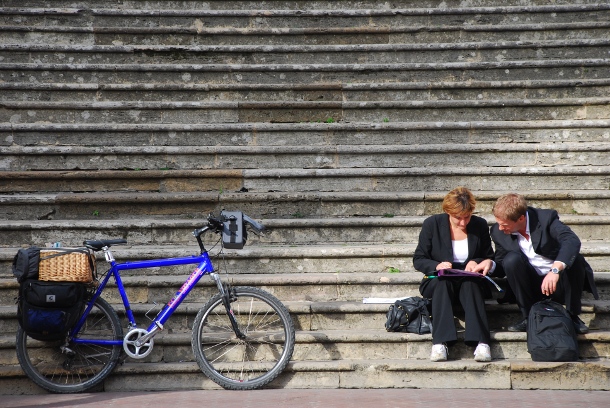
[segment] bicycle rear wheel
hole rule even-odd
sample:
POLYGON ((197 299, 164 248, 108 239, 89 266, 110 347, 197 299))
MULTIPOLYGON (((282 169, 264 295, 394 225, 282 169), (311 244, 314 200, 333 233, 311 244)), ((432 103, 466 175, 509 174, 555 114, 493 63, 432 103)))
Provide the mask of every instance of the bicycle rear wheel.
POLYGON ((237 287, 232 289, 231 308, 239 327, 245 338, 241 339, 236 336, 228 317, 220 294, 213 297, 197 314, 193 327, 192 347, 200 369, 212 380, 226 389, 239 390, 249 390, 259 388, 274 380, 284 369, 292 357, 295 341, 294 326, 289 313, 283 304, 272 295, 260 289, 251 287, 237 287))
MULTIPOLYGON (((56 393, 73 393, 85 391, 95 386, 108 376, 117 364, 122 350, 122 346, 108 346, 89 344, 77 344, 70 341, 65 349, 65 340, 53 341, 38 341, 27 336, 20 327, 17 332, 17 342, 16 347, 18 359, 22 368, 28 377, 38 385, 47 390, 56 393)), ((117 314, 105 300, 98 298, 95 303, 82 328, 76 337, 82 339, 116 340, 123 338, 122 328, 117 314)))

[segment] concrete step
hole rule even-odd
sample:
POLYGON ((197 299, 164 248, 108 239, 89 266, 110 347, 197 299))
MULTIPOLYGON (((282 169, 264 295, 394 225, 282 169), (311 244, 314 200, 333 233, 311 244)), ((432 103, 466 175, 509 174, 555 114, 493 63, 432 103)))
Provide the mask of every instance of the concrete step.
POLYGON ((0 120, 4 122, 31 123, 46 121, 53 123, 102 123, 106 122, 127 123, 131 121, 146 123, 217 123, 246 122, 357 121, 433 121, 441 115, 450 121, 464 120, 468 121, 491 120, 495 121, 536 119, 545 120, 608 119, 607 107, 610 97, 546 99, 475 100, 413 101, 361 101, 345 102, 337 101, 255 102, 220 101, 216 102, 195 101, 181 102, 124 102, 120 101, 83 103, 71 102, 7 101, 2 104, 4 108, 0 113, 0 120))
MULTIPOLYGON (((131 245, 192 245, 194 241, 191 232, 205 223, 205 216, 201 216, 199 221, 184 219, 150 219, 142 217, 125 220, 43 220, 5 221, 0 223, 0 229, 6 233, 0 238, 0 246, 13 246, 62 242, 64 246, 79 245, 85 239, 94 239, 98 237, 116 238, 121 237, 127 239, 131 245)), ((344 245, 356 244, 403 243, 417 243, 424 216, 406 216, 401 217, 304 218, 286 219, 268 219, 260 220, 268 229, 267 233, 258 237, 253 234, 249 234, 248 243, 254 243, 280 245, 315 245, 321 243, 344 245)), ((572 228, 582 241, 603 242, 609 234, 610 217, 606 215, 573 215, 565 214, 561 218, 564 223, 572 228)), ((494 218, 483 213, 491 225, 494 218)))
MULTIPOLYGON (((418 285, 422 275, 413 269, 412 257, 416 244, 412 242, 391 244, 348 245, 344 244, 328 245, 248 245, 242 250, 225 250, 224 259, 228 265, 219 264, 222 271, 228 270, 229 274, 251 276, 281 274, 295 274, 288 279, 308 279, 308 274, 329 274, 335 278, 326 276, 327 284, 332 284, 333 279, 341 280, 349 279, 350 274, 364 273, 366 285, 381 284, 385 278, 397 283, 418 285)), ((117 260, 128 261, 188 256, 198 253, 198 247, 192 244, 178 246, 174 245, 156 246, 152 245, 117 246, 112 249, 117 260)), ((610 246, 603 242, 583 242, 581 251, 596 272, 607 272, 610 259, 610 246)), ((11 265, 19 245, 0 248, 0 277, 12 280, 11 265)), ((180 276, 184 278, 193 270, 190 266, 148 269, 145 276, 180 276)), ((123 271, 122 276, 142 277, 143 271, 123 271)), ((101 256, 98 260, 98 267, 101 273, 106 267, 101 256)), ((219 257, 215 256, 213 261, 220 262, 219 257)), ((82 245, 81 241, 73 245, 82 245)))
POLYGON ((0 63, 0 80, 10 83, 21 82, 26 78, 34 82, 49 83, 66 83, 83 82, 116 83, 123 82, 140 84, 151 83, 244 83, 248 84, 297 83, 314 83, 321 84, 331 82, 360 83, 370 82, 372 73, 376 82, 402 82, 445 81, 449 78, 457 78, 461 81, 475 80, 484 81, 547 80, 551 78, 575 79, 588 78, 607 78, 609 61, 603 54, 595 58, 580 58, 576 57, 548 60, 498 61, 469 61, 425 63, 345 64, 312 63, 308 64, 151 64, 84 64, 0 63))
MULTIPOLYGON (((569 30, 578 33, 578 38, 602 37, 607 26, 608 10, 603 5, 594 11, 562 13, 559 19, 554 11, 533 14, 534 18, 527 21, 519 21, 519 17, 525 18, 524 13, 510 13, 511 9, 497 9, 496 14, 477 19, 472 8, 470 13, 458 9, 453 13, 445 11, 444 15, 433 14, 414 16, 409 16, 409 10, 387 10, 386 15, 379 18, 372 16, 375 12, 362 10, 360 15, 341 13, 321 15, 317 13, 288 13, 278 10, 275 15, 267 10, 266 15, 256 16, 254 23, 252 13, 245 15, 220 11, 194 16, 188 12, 186 16, 173 10, 153 16, 127 10, 105 10, 106 18, 95 18, 84 22, 82 18, 72 19, 73 14, 46 25, 25 18, 5 22, 3 28, 5 41, 13 43, 45 43, 43 38, 51 38, 58 43, 92 44, 143 44, 171 42, 182 45, 243 44, 246 37, 249 44, 330 44, 334 43, 359 44, 375 42, 409 42, 422 43, 472 41, 482 37, 494 41, 525 41, 564 38, 569 30), (512 15, 512 20, 505 14, 512 15)), ((94 9, 93 14, 100 13, 94 9)))
MULTIPOLYGON (((165 8, 160 7, 150 10, 148 3, 133 2, 126 4, 116 1, 95 0, 84 2, 62 1, 54 2, 53 8, 38 0, 25 0, 19 3, 20 7, 29 8, 29 13, 16 8, 8 8, 11 14, 48 14, 52 17, 56 12, 67 13, 73 13, 86 3, 95 14, 126 14, 131 13, 156 16, 163 9, 182 10, 185 15, 195 15, 233 10, 235 14, 264 14, 268 9, 261 10, 261 3, 244 1, 229 1, 211 0, 204 5, 195 0, 172 3, 157 1, 153 5, 166 4, 165 8)), ((555 12, 565 12, 577 10, 599 10, 604 8, 594 4, 590 6, 583 6, 579 4, 563 3, 559 4, 540 1, 524 7, 519 0, 508 0, 499 4, 497 0, 478 0, 477 7, 467 6, 462 6, 457 1, 443 2, 436 0, 424 0, 419 2, 417 8, 410 7, 396 8, 400 10, 407 10, 414 9, 413 13, 418 13, 423 15, 451 13, 452 8, 458 9, 465 13, 493 14, 506 8, 526 13, 555 12), (439 7, 439 3, 443 3, 443 7, 439 7)), ((298 2, 283 0, 273 1, 269 10, 274 10, 278 13, 290 13, 297 14, 303 10, 312 10, 309 12, 324 15, 330 12, 337 13, 367 13, 373 10, 380 14, 394 15, 394 8, 379 8, 377 2, 373 0, 353 1, 354 0, 322 1, 302 0, 298 2)))
POLYGON ((453 4, 448 7, 438 7, 438 1, 431 4, 418 4, 418 8, 395 6, 391 8, 378 8, 374 2, 358 2, 358 9, 345 2, 326 2, 320 8, 320 1, 314 6, 303 2, 296 6, 290 2, 274 2, 264 9, 253 9, 247 3, 235 8, 229 3, 224 3, 224 9, 188 7, 175 3, 164 9, 155 10, 154 14, 135 3, 125 8, 111 3, 102 8, 83 9, 79 8, 43 8, 35 9, 5 8, 1 21, 6 25, 19 22, 27 26, 34 26, 40 28, 74 26, 86 27, 91 24, 96 27, 135 28, 168 28, 168 24, 175 29, 218 27, 261 28, 270 27, 285 28, 338 27, 370 26, 380 29, 407 25, 416 28, 442 25, 445 30, 469 30, 474 31, 473 27, 492 25, 496 27, 514 28, 516 24, 545 25, 583 21, 608 21, 603 17, 609 12, 606 4, 555 4, 551 5, 533 4, 517 7, 507 4, 489 6, 481 1, 476 7, 453 4), (193 17, 203 24, 193 28, 193 17))
POLYGON ((474 162, 481 166, 538 166, 545 167, 574 165, 592 163, 602 166, 610 165, 610 143, 564 143, 533 144, 529 143, 515 144, 511 143, 455 145, 448 144, 438 145, 377 145, 355 146, 345 145, 323 146, 138 146, 103 147, 74 146, 6 147, 0 154, 4 169, 10 171, 45 170, 115 170, 127 167, 143 170, 154 170, 164 168, 183 170, 212 168, 217 169, 242 169, 249 168, 264 169, 321 168, 326 169, 382 167, 397 168, 416 162, 418 166, 431 167, 451 157, 455 166, 467 166, 474 162))
MULTIPOLYGON (((223 209, 237 209, 260 218, 270 219, 370 217, 390 218, 404 216, 424 216, 440 212, 445 192, 408 191, 404 192, 337 192, 267 193, 219 191, 217 192, 159 193, 144 192, 134 193, 117 192, 111 193, 43 193, 21 194, 17 193, 0 195, 0 218, 7 220, 129 219, 145 217, 150 218, 201 219, 203 214, 218 213, 223 209)), ((548 190, 520 191, 533 206, 544 208, 554 208, 561 214, 584 215, 610 215, 610 193, 606 190, 579 190, 567 192, 548 190)), ((499 195, 498 191, 476 191, 478 214, 491 214, 493 204, 499 195)))
MULTIPOLYGON (((399 333, 386 333, 383 327, 388 304, 364 304, 356 302, 302 302, 292 300, 285 302, 293 317, 297 331, 297 344, 293 362, 323 360, 327 361, 355 359, 394 359, 399 358, 414 360, 428 358, 431 336, 399 333)), ((203 303, 187 303, 181 306, 166 326, 164 334, 156 338, 155 350, 145 363, 173 363, 193 360, 190 349, 190 329, 195 315, 203 303)), ((489 300, 487 307, 492 333, 492 345, 495 358, 502 359, 528 358, 525 345, 526 334, 506 332, 505 327, 520 317, 515 305, 499 305, 489 300)), ((582 318, 592 328, 589 334, 579 336, 581 345, 581 358, 596 359, 609 357, 608 344, 610 340, 610 333, 606 331, 610 324, 610 309, 608 301, 585 301, 582 318)), ((0 338, 0 365, 4 368, 16 364, 14 353, 14 337, 8 336, 0 338)), ((16 306, 1 306, 0 311, 0 323, 3 333, 14 333, 17 327, 16 316, 16 306)), ((469 359, 472 351, 461 343, 450 349, 452 359, 469 359)), ((151 304, 133 303, 133 310, 138 321, 148 321, 143 315, 155 307, 151 304)), ((114 307, 126 326, 122 307, 115 303, 114 307)), ((460 317, 456 320, 457 330, 463 330, 464 322, 460 317)))
MULTIPOLYGON (((423 274, 414 270, 408 259, 382 257, 382 259, 356 257, 350 257, 340 257, 336 255, 331 259, 327 268, 340 263, 344 264, 333 271, 303 271, 305 265, 322 263, 323 259, 307 259, 300 262, 288 259, 276 259, 272 261, 266 258, 237 262, 228 257, 224 260, 215 260, 224 280, 235 286, 252 286, 261 287, 282 300, 310 302, 361 302, 366 298, 396 298, 419 295, 419 285, 423 274), (269 264, 281 264, 281 269, 263 269, 260 265, 269 266, 269 264), (253 266, 243 272, 237 269, 237 265, 253 266), (375 271, 366 272, 370 268, 379 268, 375 271), (360 268, 350 270, 353 265, 360 268)), ((193 267, 184 266, 172 268, 159 268, 122 274, 126 292, 133 303, 163 304, 170 300, 192 271, 193 267)), ((15 252, 3 251, 4 270, 0 279, 0 304, 9 305, 14 304, 18 293, 19 285, 10 272, 10 263, 15 252)), ((608 260, 607 255, 601 259, 590 255, 583 249, 583 253, 594 268, 596 281, 601 300, 610 297, 610 275, 607 267, 597 270, 596 265, 608 260)), ((189 302, 204 302, 218 291, 211 279, 204 278, 190 294, 189 302)), ((120 303, 121 299, 113 284, 109 283, 109 289, 104 296, 108 301, 120 303)), ((106 264, 98 261, 98 274, 103 274, 106 270, 106 264)), ((498 279, 497 283, 503 287, 507 286, 505 279, 498 279)), ((491 294, 496 298, 503 296, 494 289, 491 294)), ((585 293, 585 299, 591 298, 591 294, 585 293)), ((148 259, 142 255, 139 259, 148 259)), ((120 253, 114 254, 119 259, 120 253)))
MULTIPOLYGON (((388 333, 379 329, 366 331, 342 330, 314 331, 297 331, 295 351, 292 358, 293 364, 300 362, 362 360, 398 360, 421 361, 430 359, 431 335, 423 335, 400 333, 388 333)), ((149 356, 141 360, 127 358, 126 364, 142 365, 151 364, 171 364, 196 361, 192 352, 191 333, 172 334, 164 333, 155 337, 153 350, 149 356)), ((492 334, 491 348, 493 357, 496 361, 500 360, 530 359, 530 355, 527 351, 526 333, 501 332, 492 334)), ((610 331, 600 331, 593 334, 579 335, 580 356, 581 360, 608 359, 608 346, 610 342, 610 331)), ((15 353, 15 336, 3 336, 0 340, 0 367, 5 368, 18 365, 15 353)), ((451 360, 472 360, 473 348, 466 346, 460 341, 455 346, 450 347, 449 354, 451 360)))
MULTIPOLYGON (((266 388, 352 388, 356 383, 361 388, 422 388, 545 389, 549 390, 562 389, 609 390, 607 379, 610 365, 605 359, 567 363, 544 363, 527 360, 500 360, 489 363, 478 363, 471 360, 458 360, 436 363, 427 361, 395 360, 352 360, 292 362, 276 380, 266 388)), ((202 374, 196 363, 152 363, 146 364, 128 363, 117 367, 97 390, 110 392, 215 389, 220 388, 202 374)), ((18 365, 1 369, 0 374, 7 394, 36 394, 44 392, 25 377, 18 365)))
POLYGON ((314 191, 323 192, 358 192, 449 191, 457 185, 466 185, 473 190, 504 191, 527 191, 544 179, 544 189, 564 191, 581 190, 608 190, 610 167, 593 165, 571 166, 556 167, 474 167, 462 168, 438 166, 425 167, 324 169, 237 169, 175 170, 168 168, 160 170, 84 171, 46 171, 0 172, 0 179, 5 180, 0 186, 0 193, 27 192, 54 192, 67 191, 74 192, 115 191, 148 192, 176 192, 185 193, 207 191, 238 191, 267 192, 295 191, 304 192, 314 191))
MULTIPOLYGON (((132 33, 133 29, 116 29, 114 33, 101 34, 106 28, 84 28, 101 33, 91 34, 65 34, 66 28, 61 26, 61 34, 48 32, 55 28, 38 29, 34 27, 0 27, 0 31, 6 36, 0 47, 0 55, 5 63, 27 63, 33 60, 48 64, 63 64, 68 53, 72 64, 92 64, 151 63, 170 64, 179 59, 181 64, 307 64, 315 61, 333 64, 376 63, 422 63, 470 61, 523 60, 537 61, 567 58, 577 55, 583 59, 595 58, 607 54, 610 43, 605 37, 610 23, 593 22, 591 29, 582 23, 572 23, 573 29, 564 27, 554 32, 547 30, 540 39, 540 32, 525 34, 521 31, 511 32, 497 31, 466 34, 467 38, 452 43, 452 33, 404 34, 399 31, 396 41, 377 37, 380 28, 312 29, 313 34, 291 33, 290 28, 283 35, 271 34, 279 29, 250 29, 228 28, 193 36, 188 34, 177 41, 181 44, 166 45, 169 38, 175 39, 176 35, 171 28, 160 28, 168 34, 147 36, 145 41, 132 33), (57 36, 55 43, 41 42, 48 35, 57 36), (248 35, 255 44, 248 44, 242 34, 248 35), (495 38, 508 35, 513 41, 503 38, 501 42, 495 38), (515 33, 524 38, 516 40, 515 33)), ((145 35, 147 31, 156 29, 143 29, 145 35)), ((404 32, 413 28, 403 28, 404 32)))
MULTIPOLYGON (((547 143, 561 141, 567 142, 594 143, 607 141, 607 129, 610 125, 610 120, 496 121, 464 122, 388 122, 381 120, 372 122, 310 123, 273 123, 171 124, 134 124, 126 123, 72 124, 0 123, 0 145, 5 146, 128 146, 262 146, 306 145, 310 146, 347 145, 395 145, 458 144, 465 145, 483 143, 547 143)), ((325 86, 339 90, 345 85, 337 84, 307 85, 318 89, 325 86)), ((511 82, 498 82, 510 86, 511 82)), ((386 84, 387 89, 392 88, 391 84, 386 84)))
MULTIPOLYGON (((122 123, 74 124, 0 123, 1 146, 71 146, 206 146, 274 146, 297 145, 317 146, 340 145, 391 145, 460 144, 464 145, 483 143, 547 143, 560 141, 587 143, 607 142, 607 129, 610 125, 610 120, 599 120, 539 121, 422 122, 385 122, 381 119, 373 122, 309 123, 272 123, 172 124, 138 124, 122 123)), ((324 86, 340 88, 345 85, 338 84, 314 85, 318 88, 324 86)))
MULTIPOLYGON (((509 101, 517 99, 540 100, 567 98, 602 97, 606 96, 610 87, 610 78, 594 79, 530 81, 497 81, 385 83, 365 83, 359 84, 339 83, 317 84, 282 83, 265 85, 251 84, 179 84, 161 83, 157 84, 43 83, 1 83, 0 88, 3 92, 4 100, 16 102, 36 101, 59 102, 81 102, 91 104, 99 102, 128 101, 137 101, 160 102, 164 101, 185 102, 211 102, 221 100, 271 102, 276 101, 346 101, 350 102, 369 101, 440 101, 445 100, 458 101, 505 100, 509 101)), ((183 140, 174 140, 174 143, 187 144, 183 140)), ((129 145, 129 140, 120 143, 129 145)))

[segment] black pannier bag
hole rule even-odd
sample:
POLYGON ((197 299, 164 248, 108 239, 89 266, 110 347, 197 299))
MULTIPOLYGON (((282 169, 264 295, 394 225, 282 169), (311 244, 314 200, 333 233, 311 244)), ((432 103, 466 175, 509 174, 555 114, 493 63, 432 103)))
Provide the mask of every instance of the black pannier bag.
POLYGON ((551 300, 547 299, 536 303, 531 308, 527 323, 527 347, 533 361, 563 362, 566 361, 577 361, 579 357, 578 343, 576 331, 574 325, 570 316, 566 309, 560 304, 551 300))
POLYGON ((21 284, 18 305, 18 318, 20 326, 32 338, 45 341, 59 340, 65 338, 70 328, 75 324, 82 313, 87 293, 87 285, 76 282, 53 282, 33 280, 26 280, 21 284))
POLYGON ((37 279, 39 272, 40 248, 34 246, 32 247, 19 249, 13 260, 12 271, 18 282, 21 283, 27 279, 37 279))
POLYGON ((418 297, 410 297, 408 298, 396 300, 394 304, 390 306, 386 316, 386 320, 385 327, 388 332, 406 332, 420 334, 432 333, 431 303, 430 299, 418 297))

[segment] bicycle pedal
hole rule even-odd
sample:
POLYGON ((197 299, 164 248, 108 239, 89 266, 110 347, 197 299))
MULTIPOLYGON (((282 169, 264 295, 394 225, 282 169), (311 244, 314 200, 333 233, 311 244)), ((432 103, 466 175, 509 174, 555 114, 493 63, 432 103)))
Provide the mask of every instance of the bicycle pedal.
POLYGON ((146 336, 150 333, 146 330, 137 328, 133 329, 124 336, 123 344, 123 348, 125 352, 128 356, 136 359, 140 359, 144 358, 149 355, 152 351, 154 346, 154 340, 152 337, 144 341, 140 340, 145 336, 146 336))

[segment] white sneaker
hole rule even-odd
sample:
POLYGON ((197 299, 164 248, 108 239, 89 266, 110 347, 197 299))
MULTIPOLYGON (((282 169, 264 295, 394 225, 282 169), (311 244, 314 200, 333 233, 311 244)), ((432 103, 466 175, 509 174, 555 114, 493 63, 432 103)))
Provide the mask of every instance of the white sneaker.
POLYGON ((433 344, 430 357, 430 360, 434 362, 441 361, 445 361, 447 360, 448 352, 446 345, 442 344, 433 344))
POLYGON ((474 360, 478 362, 488 362, 492 360, 491 355, 491 353, 489 345, 484 343, 479 343, 476 348, 474 352, 474 360))

